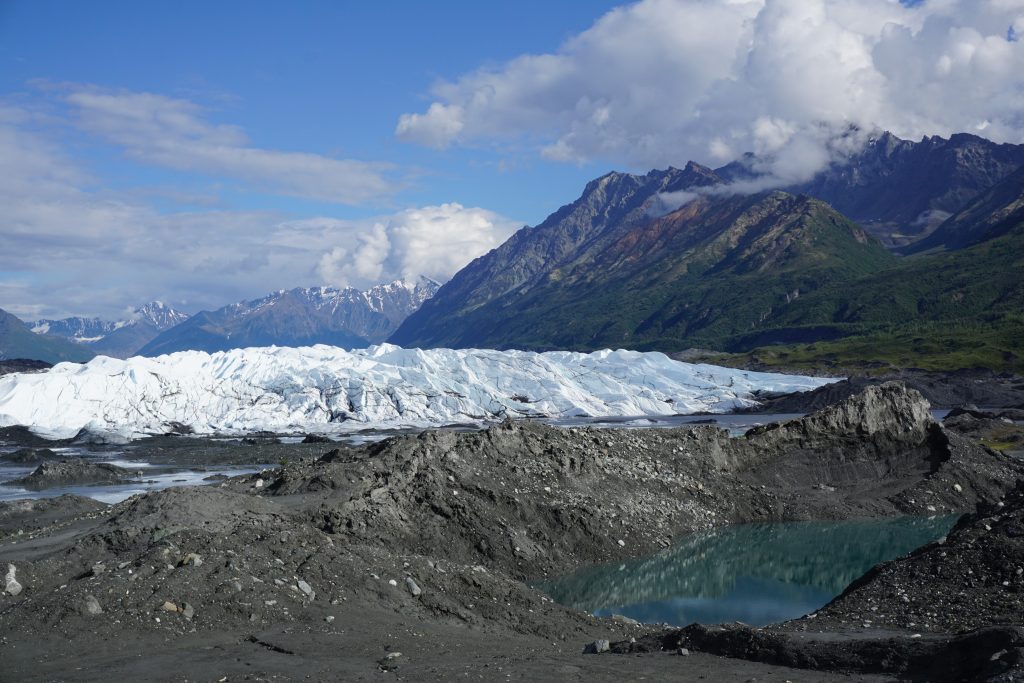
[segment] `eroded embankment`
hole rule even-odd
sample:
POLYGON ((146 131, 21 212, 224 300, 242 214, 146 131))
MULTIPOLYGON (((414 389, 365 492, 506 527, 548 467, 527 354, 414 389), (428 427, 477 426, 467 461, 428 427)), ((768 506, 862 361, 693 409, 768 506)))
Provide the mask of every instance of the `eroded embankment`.
POLYGON ((512 421, 475 434, 433 431, 355 449, 337 449, 313 461, 289 464, 277 471, 235 479, 218 487, 173 489, 137 497, 103 511, 72 514, 54 526, 0 545, 0 560, 13 566, 20 591, 0 596, 0 630, 5 661, 27 663, 43 647, 80 656, 109 642, 185 642, 193 633, 242 638, 283 625, 312 634, 332 634, 339 624, 359 623, 370 634, 378 623, 382 640, 396 630, 395 620, 414 630, 449 629, 446 633, 484 633, 497 657, 512 633, 534 637, 545 643, 574 643, 598 636, 613 639, 640 637, 654 629, 597 619, 560 607, 522 582, 589 564, 644 554, 669 544, 680 533, 736 522, 791 519, 828 519, 973 510, 980 501, 997 502, 1022 471, 1017 461, 946 432, 932 422, 921 396, 898 385, 883 385, 800 421, 752 431, 739 440, 714 427, 668 430, 561 429, 512 421))

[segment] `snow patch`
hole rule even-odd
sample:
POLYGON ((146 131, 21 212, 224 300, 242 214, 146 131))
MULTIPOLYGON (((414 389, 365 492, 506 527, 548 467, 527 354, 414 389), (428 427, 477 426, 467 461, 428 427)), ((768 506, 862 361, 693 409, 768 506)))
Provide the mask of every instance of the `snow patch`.
POLYGON ((724 412, 755 405, 754 391, 788 392, 810 390, 836 380, 747 371, 674 361, 661 353, 606 350, 592 353, 430 349, 407 349, 385 344, 351 351, 324 345, 299 348, 248 348, 216 353, 185 351, 152 358, 138 357, 122 360, 99 356, 85 365, 61 363, 44 374, 17 374, 0 377, 0 426, 23 425, 48 438, 70 438, 83 429, 133 438, 173 431, 172 422, 187 425, 197 433, 240 433, 254 430, 347 432, 369 428, 425 427, 453 423, 477 424, 512 417, 632 416, 724 412))

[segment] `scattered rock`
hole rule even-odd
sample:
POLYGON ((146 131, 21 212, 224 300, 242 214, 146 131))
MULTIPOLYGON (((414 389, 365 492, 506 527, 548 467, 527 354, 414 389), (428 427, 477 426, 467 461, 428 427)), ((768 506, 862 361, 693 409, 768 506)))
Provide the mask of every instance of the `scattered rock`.
POLYGON ((390 652, 384 657, 378 660, 378 665, 381 670, 386 671, 398 670, 399 666, 398 660, 402 657, 402 652, 390 652))
POLYGON ((175 613, 178 612, 178 608, 176 604, 170 601, 166 601, 161 605, 160 610, 167 612, 171 612, 175 613))
POLYGON ((421 595, 422 591, 416 582, 412 577, 406 577, 405 581, 410 593, 415 597, 419 597, 421 595))
POLYGON ((86 595, 84 602, 85 612, 90 615, 98 615, 103 613, 103 609, 97 599, 91 595, 86 595))
POLYGON ((299 580, 296 585, 301 592, 307 597, 311 600, 315 599, 315 593, 310 584, 303 580, 299 580))
POLYGON ((587 644, 583 650, 583 654, 596 654, 606 652, 610 650, 610 641, 603 639, 599 639, 587 644))
POLYGON ((5 577, 5 592, 12 596, 17 596, 22 592, 23 587, 16 579, 16 567, 12 564, 8 564, 8 568, 5 577))
POLYGON ((194 607, 189 603, 185 602, 182 607, 180 611, 183 616, 187 620, 193 620, 195 613, 194 607))
POLYGON ((201 566, 203 563, 202 557, 195 553, 187 553, 179 562, 179 566, 201 566))

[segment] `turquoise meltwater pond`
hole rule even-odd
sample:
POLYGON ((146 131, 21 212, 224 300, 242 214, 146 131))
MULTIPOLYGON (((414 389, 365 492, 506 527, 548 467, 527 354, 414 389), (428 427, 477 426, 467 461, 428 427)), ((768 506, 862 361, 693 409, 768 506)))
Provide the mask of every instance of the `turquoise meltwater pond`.
POLYGON ((535 584, 559 603, 601 616, 619 614, 647 623, 665 623, 680 626, 696 622, 711 624, 740 621, 757 627, 799 617, 819 609, 875 564, 905 555, 916 548, 945 536, 959 516, 926 517, 912 517, 834 522, 795 522, 740 525, 685 536, 672 548, 645 558, 590 568, 559 579, 535 584))

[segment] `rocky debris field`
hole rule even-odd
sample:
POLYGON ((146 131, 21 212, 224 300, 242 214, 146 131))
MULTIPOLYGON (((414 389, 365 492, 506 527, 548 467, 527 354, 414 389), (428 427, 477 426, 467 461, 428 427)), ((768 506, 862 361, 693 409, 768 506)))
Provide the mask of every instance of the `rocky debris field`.
POLYGON ((1024 455, 1024 409, 1007 409, 983 411, 971 406, 952 410, 942 422, 946 428, 969 437, 990 448, 1010 453, 1024 455))
MULTIPOLYGON (((592 564, 643 555, 670 545, 681 533, 739 522, 965 512, 1015 504, 1006 494, 1024 474, 1024 463, 934 424, 919 393, 886 383, 801 420, 758 428, 737 439, 714 426, 658 430, 563 429, 512 420, 479 432, 429 431, 354 448, 325 444, 267 444, 282 466, 207 487, 177 488, 141 495, 107 508, 70 495, 54 500, 0 504, 0 569, 9 568, 21 590, 0 592, 0 661, 17 680, 141 678, 176 680, 370 679, 387 672, 408 679, 614 680, 676 676, 796 678, 799 668, 815 668, 815 680, 837 680, 852 670, 865 681, 900 673, 898 667, 874 670, 831 659, 772 660, 731 651, 721 660, 712 646, 696 643, 685 660, 652 644, 670 632, 620 619, 598 619, 555 604, 528 583, 592 564), (595 638, 618 644, 609 650, 659 650, 640 658, 579 654, 595 638)), ((979 592, 969 627, 1003 623, 1005 609, 979 592)), ((851 615, 820 622, 844 633, 851 615)), ((928 595, 922 586, 910 604, 928 595)), ((946 581, 942 573, 920 581, 946 581)))
POLYGON ((946 538, 920 549, 904 559, 879 565, 853 584, 831 604, 819 611, 811 626, 816 629, 846 625, 888 628, 920 632, 956 633, 992 625, 1019 626, 1024 615, 1024 479, 1001 501, 983 503, 975 513, 963 517, 946 538))

